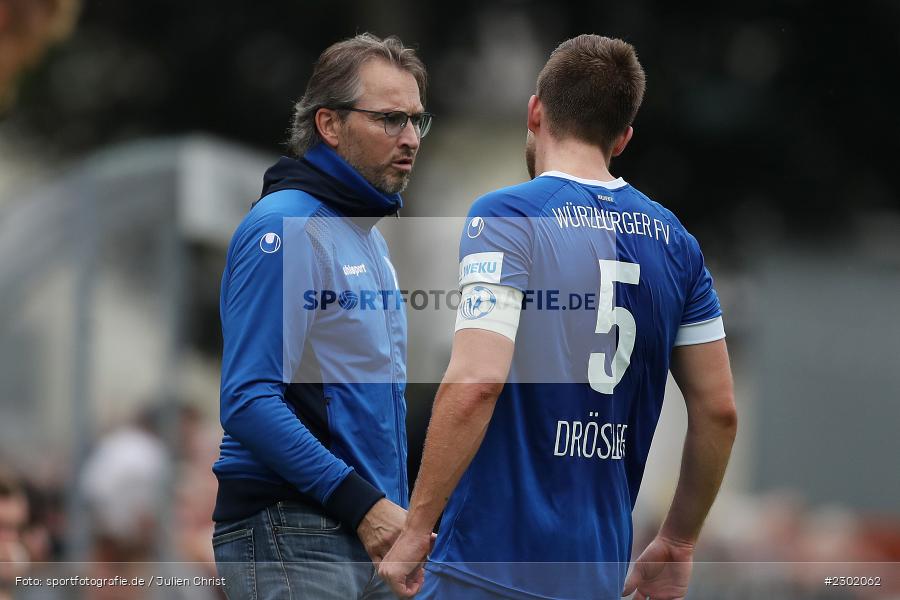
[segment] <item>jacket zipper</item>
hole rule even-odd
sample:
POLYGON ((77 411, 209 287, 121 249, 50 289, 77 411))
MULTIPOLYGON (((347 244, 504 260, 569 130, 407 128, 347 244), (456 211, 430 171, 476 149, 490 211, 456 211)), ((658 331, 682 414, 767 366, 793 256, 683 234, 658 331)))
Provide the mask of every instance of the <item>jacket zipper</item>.
MULTIPOLYGON (((406 468, 403 459, 401 428, 406 426, 400 423, 399 401, 395 381, 395 363, 393 354, 394 346, 389 318, 387 313, 388 309, 383 305, 385 331, 389 343, 390 373, 390 383, 392 406, 394 412, 396 433, 396 444, 398 455, 399 476, 398 481, 398 498, 402 501, 406 500, 404 492, 407 477, 406 468)), ((369 233, 366 237, 368 247, 375 255, 373 259, 377 265, 379 292, 384 291, 385 287, 383 273, 382 257, 373 244, 369 233)))

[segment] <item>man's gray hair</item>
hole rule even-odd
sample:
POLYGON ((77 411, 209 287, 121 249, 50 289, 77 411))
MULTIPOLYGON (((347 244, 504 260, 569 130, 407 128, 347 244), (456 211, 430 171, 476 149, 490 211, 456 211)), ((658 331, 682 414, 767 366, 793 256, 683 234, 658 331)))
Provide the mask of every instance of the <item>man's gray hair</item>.
POLYGON ((300 158, 320 139, 315 122, 315 116, 319 108, 348 108, 353 106, 360 94, 359 70, 362 64, 373 58, 381 59, 412 74, 418 84, 420 99, 424 106, 427 77, 425 66, 412 48, 405 47, 397 36, 389 36, 383 40, 369 33, 364 33, 333 44, 322 53, 316 62, 305 92, 301 99, 295 104, 289 142, 290 149, 300 158))

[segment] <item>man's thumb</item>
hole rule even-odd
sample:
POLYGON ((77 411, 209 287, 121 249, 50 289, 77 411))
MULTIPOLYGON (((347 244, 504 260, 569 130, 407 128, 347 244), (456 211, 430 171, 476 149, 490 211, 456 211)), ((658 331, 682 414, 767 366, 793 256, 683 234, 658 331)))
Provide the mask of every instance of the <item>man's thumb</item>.
POLYGON ((626 580, 625 585, 622 593, 622 597, 626 597, 629 596, 635 592, 638 586, 639 580, 638 573, 638 569, 634 568, 626 580))

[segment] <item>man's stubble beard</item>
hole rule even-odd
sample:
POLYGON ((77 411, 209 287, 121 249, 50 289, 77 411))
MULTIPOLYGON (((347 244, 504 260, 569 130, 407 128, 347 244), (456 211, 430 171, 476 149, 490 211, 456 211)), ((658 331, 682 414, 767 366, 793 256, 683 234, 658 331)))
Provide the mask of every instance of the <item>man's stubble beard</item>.
POLYGON ((351 142, 349 150, 343 158, 380 192, 389 195, 401 193, 405 190, 408 184, 411 172, 403 173, 394 176, 389 172, 393 168, 392 163, 377 165, 365 164, 363 156, 354 151, 357 146, 351 142))
POLYGON ((393 168, 391 164, 374 166, 370 165, 365 165, 349 160, 347 161, 368 181, 378 190, 383 193, 389 195, 401 193, 405 190, 408 184, 411 172, 393 176, 390 172, 393 168))

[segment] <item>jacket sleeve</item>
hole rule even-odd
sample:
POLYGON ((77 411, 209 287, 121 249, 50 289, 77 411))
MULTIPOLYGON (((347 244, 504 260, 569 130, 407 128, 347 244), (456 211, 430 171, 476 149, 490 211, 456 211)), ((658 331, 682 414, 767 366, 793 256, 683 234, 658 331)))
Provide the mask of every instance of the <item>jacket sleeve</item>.
POLYGON ((315 318, 314 308, 303 303, 304 291, 320 289, 319 267, 304 226, 305 218, 265 215, 240 227, 232 241, 222 285, 220 305, 223 335, 223 354, 220 416, 223 429, 262 462, 298 489, 318 501, 329 513, 354 528, 373 504, 384 495, 323 446, 296 416, 284 400, 284 393, 298 367, 305 341, 315 318))

